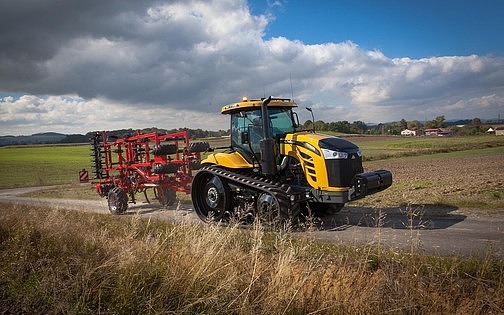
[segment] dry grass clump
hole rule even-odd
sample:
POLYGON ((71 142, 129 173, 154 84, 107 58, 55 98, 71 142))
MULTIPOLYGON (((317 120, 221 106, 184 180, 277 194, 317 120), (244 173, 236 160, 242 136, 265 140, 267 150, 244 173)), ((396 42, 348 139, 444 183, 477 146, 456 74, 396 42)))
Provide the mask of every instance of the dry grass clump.
POLYGON ((372 246, 347 246, 316 242, 307 237, 294 238, 289 232, 267 232, 259 225, 249 228, 172 224, 144 220, 137 217, 123 217, 6 205, 2 205, 0 215, 0 311, 7 313, 176 313, 262 314, 443 313, 475 313, 496 314, 504 312, 504 262, 491 256, 470 258, 431 257, 412 252, 393 252, 372 246))

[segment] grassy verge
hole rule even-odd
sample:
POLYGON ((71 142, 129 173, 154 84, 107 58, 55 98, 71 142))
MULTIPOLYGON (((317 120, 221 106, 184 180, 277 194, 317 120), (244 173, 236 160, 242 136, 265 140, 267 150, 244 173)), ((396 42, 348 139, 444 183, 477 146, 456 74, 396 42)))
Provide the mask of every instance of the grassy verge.
POLYGON ((406 253, 369 245, 356 247, 314 242, 309 237, 295 238, 286 232, 269 233, 258 227, 248 230, 211 226, 175 225, 132 218, 74 212, 70 214, 63 210, 0 205, 0 309, 7 313, 127 313, 298 314, 318 313, 322 314, 436 313, 501 314, 504 310, 504 263, 489 252, 486 256, 468 258, 427 256, 413 248, 406 253))

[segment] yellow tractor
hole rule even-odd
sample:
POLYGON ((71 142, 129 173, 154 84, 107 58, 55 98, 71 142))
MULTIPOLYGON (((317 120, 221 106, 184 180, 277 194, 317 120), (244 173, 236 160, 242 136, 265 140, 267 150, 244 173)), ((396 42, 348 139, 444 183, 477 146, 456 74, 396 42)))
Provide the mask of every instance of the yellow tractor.
POLYGON ((228 221, 234 218, 248 223, 256 219, 269 222, 295 222, 302 210, 309 210, 313 212, 337 212, 348 202, 384 190, 392 184, 392 174, 385 170, 363 173, 362 154, 358 146, 344 139, 317 134, 313 131, 298 131, 299 121, 297 114, 292 110, 298 105, 289 99, 271 97, 258 100, 249 100, 245 98, 240 102, 222 107, 222 113, 231 115, 231 144, 222 152, 211 153, 201 163, 200 169, 193 179, 191 186, 191 195, 194 208, 199 217, 205 222, 220 221, 228 221))

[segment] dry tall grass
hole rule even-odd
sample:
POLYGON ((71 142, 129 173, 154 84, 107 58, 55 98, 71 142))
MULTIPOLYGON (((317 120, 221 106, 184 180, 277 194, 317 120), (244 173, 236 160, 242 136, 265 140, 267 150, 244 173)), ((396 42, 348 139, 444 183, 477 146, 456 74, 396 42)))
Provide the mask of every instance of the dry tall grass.
POLYGON ((504 312, 504 263, 490 254, 479 258, 433 257, 410 251, 406 253, 391 251, 371 245, 358 247, 315 242, 308 237, 294 237, 288 232, 267 232, 259 226, 247 228, 173 224, 144 220, 137 217, 120 217, 67 211, 55 209, 29 208, 3 204, 0 211, 0 313, 170 313, 269 314, 445 313, 496 314, 504 312))

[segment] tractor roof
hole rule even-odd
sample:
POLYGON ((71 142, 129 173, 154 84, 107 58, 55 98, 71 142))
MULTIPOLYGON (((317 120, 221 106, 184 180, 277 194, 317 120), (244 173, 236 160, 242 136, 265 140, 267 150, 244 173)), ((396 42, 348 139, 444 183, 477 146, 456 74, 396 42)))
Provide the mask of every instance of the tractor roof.
MULTIPOLYGON (((234 103, 223 106, 221 110, 222 114, 227 114, 235 112, 235 111, 244 110, 260 109, 262 103, 264 99, 260 99, 248 100, 245 96, 242 101, 237 103, 234 103)), ((272 98, 267 107, 297 107, 297 104, 290 99, 276 98, 272 98)))

